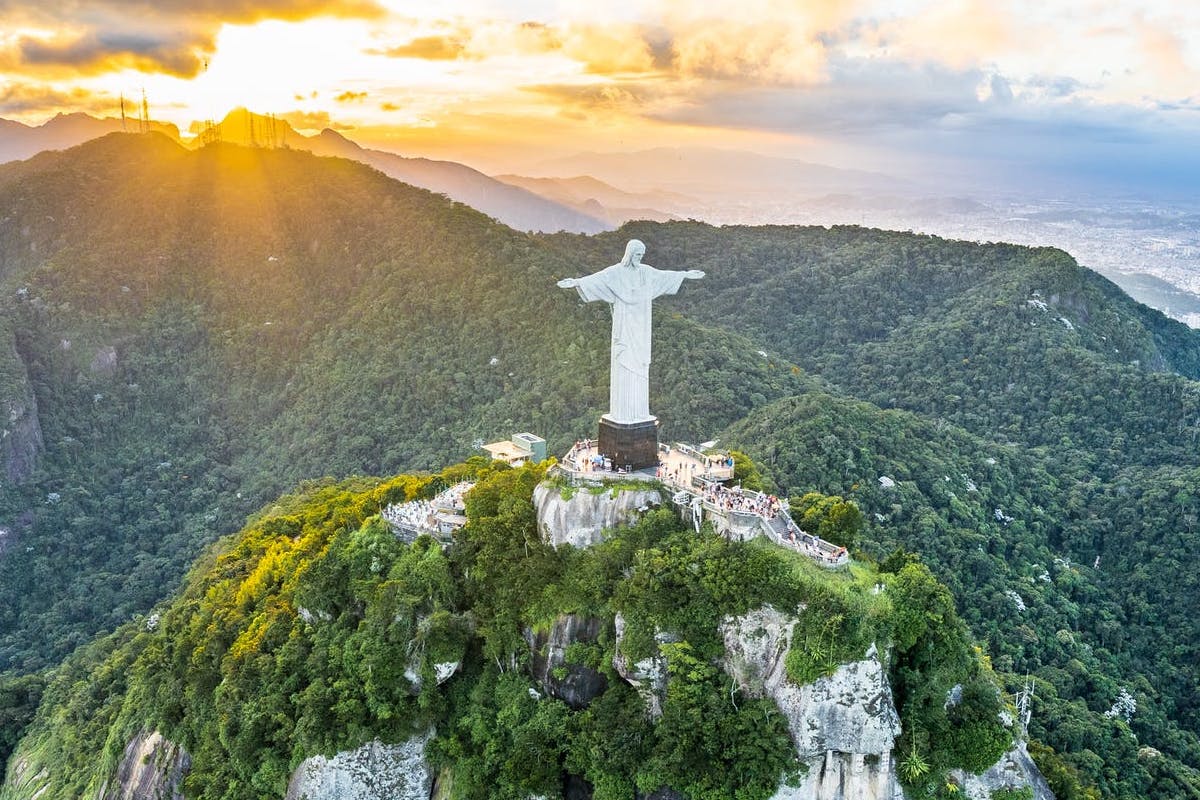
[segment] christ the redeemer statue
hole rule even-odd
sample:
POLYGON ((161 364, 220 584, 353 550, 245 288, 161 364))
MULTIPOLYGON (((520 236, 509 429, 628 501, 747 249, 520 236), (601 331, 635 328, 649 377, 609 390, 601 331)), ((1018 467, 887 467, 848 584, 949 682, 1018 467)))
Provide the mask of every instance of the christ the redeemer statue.
POLYGON ((564 279, 556 284, 562 288, 575 288, 584 302, 601 300, 612 305, 612 325, 610 371, 610 407, 602 420, 601 443, 603 451, 604 420, 626 427, 656 422, 649 410, 648 376, 651 359, 651 335, 652 301, 659 296, 676 293, 684 280, 703 278, 704 272, 698 270, 676 271, 659 270, 640 262, 646 248, 640 240, 629 240, 624 256, 620 262, 586 277, 564 279))

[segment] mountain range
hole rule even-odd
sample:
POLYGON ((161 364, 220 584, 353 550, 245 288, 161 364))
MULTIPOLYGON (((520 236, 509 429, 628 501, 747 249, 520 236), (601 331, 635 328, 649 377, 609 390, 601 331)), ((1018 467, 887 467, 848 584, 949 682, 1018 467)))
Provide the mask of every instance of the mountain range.
MULTIPOLYGON (((283 147, 313 152, 319 155, 344 157, 367 164, 396 179, 442 194, 479 210, 519 230, 584 232, 592 233, 611 228, 611 224, 604 219, 490 177, 465 165, 454 162, 404 157, 393 153, 361 147, 330 128, 312 136, 305 136, 294 129, 286 121, 239 108, 230 112, 207 134, 194 140, 196 144, 215 139, 241 145, 283 147)), ((24 159, 43 151, 64 149, 131 126, 136 130, 137 123, 77 113, 57 116, 40 126, 32 127, 6 120, 0 120, 0 162, 24 159)), ((178 129, 172 125, 152 123, 149 128, 181 142, 178 129)))

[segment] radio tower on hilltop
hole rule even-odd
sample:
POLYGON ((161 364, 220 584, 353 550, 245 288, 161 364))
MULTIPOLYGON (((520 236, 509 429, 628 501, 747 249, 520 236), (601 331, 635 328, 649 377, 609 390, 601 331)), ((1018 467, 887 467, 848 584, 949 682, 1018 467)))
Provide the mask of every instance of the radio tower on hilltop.
MULTIPOLYGON (((203 123, 200 134, 201 143, 205 145, 220 141, 221 137, 219 126, 210 115, 203 123)), ((208 58, 203 61, 203 71, 207 75, 209 65, 208 58)))
POLYGON ((125 100, 123 92, 120 95, 120 109, 122 132, 127 132, 125 100))
POLYGON ((142 95, 141 110, 139 120, 139 133, 148 133, 150 130, 150 120, 148 108, 148 102, 144 88, 142 88, 142 95))

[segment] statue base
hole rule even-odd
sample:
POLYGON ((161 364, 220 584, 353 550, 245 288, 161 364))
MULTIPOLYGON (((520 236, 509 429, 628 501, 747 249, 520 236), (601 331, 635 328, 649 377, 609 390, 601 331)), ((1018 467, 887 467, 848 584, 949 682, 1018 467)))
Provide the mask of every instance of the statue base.
POLYGON ((656 467, 659 461, 657 432, 658 424, 657 418, 635 423, 619 423, 602 416, 599 423, 598 450, 599 454, 611 460, 614 469, 636 470, 656 467))

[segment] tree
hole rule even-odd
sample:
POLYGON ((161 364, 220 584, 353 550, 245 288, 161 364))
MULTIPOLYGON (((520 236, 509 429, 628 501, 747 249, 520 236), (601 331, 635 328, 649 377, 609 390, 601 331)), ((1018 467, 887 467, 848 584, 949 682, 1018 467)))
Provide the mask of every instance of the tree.
POLYGON ((807 531, 815 534, 826 540, 850 549, 855 545, 864 522, 863 514, 856 504, 839 496, 830 496, 815 492, 810 492, 797 499, 793 498, 791 505, 793 516, 799 516, 799 524, 807 531))

